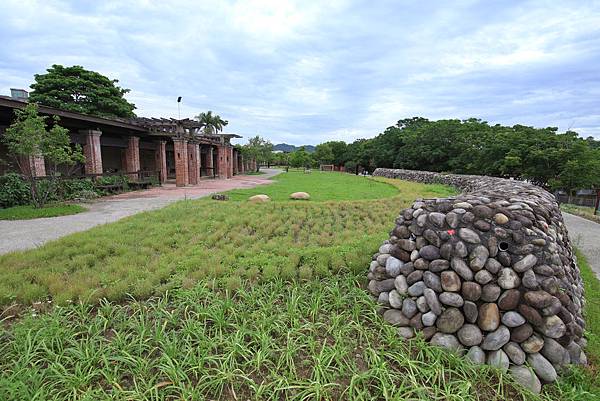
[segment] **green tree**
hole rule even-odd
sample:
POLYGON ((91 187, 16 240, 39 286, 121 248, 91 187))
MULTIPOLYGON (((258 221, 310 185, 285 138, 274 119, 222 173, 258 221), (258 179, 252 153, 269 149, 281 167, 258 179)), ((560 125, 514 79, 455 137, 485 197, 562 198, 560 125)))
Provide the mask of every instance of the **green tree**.
POLYGON ((310 154, 306 151, 304 145, 297 150, 291 153, 289 157, 290 166, 293 167, 300 168, 298 167, 310 168, 312 164, 313 160, 310 154))
POLYGON ((320 144, 316 146, 315 151, 312 156, 317 163, 322 164, 332 164, 334 160, 334 154, 330 144, 326 142, 327 143, 320 144))
POLYGON ((228 121, 223 119, 218 115, 209 110, 208 112, 202 112, 197 116, 195 117, 203 126, 204 133, 210 135, 214 135, 222 131, 224 127, 228 125, 228 121))
POLYGON ((248 143, 242 147, 244 156, 256 160, 257 171, 258 173, 261 164, 269 164, 272 160, 273 156, 272 152, 273 146, 271 142, 262 138, 258 135, 254 137, 249 139, 248 143))
POLYGON ((65 67, 61 65, 54 65, 44 74, 34 74, 35 83, 30 86, 33 90, 29 97, 31 101, 43 105, 101 117, 134 117, 135 105, 127 101, 123 96, 131 90, 117 86, 118 80, 112 80, 97 72, 87 70, 80 66, 65 67))
POLYGON ((46 117, 38 115, 38 106, 34 103, 30 103, 22 110, 15 110, 16 118, 13 124, 7 129, 2 139, 19 168, 30 184, 31 196, 33 203, 37 208, 45 205, 49 194, 54 192, 57 185, 59 165, 73 166, 78 162, 85 162, 80 145, 70 146, 69 130, 59 125, 59 118, 55 117, 51 128, 47 130, 46 117), (42 181, 38 181, 29 165, 31 157, 44 157, 46 165, 46 178, 42 181))

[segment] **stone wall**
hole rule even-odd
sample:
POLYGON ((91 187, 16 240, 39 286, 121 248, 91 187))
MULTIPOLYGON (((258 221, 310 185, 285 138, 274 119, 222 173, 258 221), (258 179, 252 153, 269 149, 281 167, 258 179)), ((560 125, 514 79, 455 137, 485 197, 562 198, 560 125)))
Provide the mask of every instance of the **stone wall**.
POLYGON ((410 339, 418 329, 432 343, 463 353, 474 362, 491 364, 512 372, 517 381, 538 392, 542 383, 555 381, 561 368, 570 363, 586 363, 583 333, 585 325, 582 315, 583 286, 576 260, 559 208, 553 196, 541 188, 525 182, 491 177, 446 174, 405 170, 377 169, 373 175, 427 183, 442 183, 458 187, 463 194, 446 198, 417 200, 410 208, 402 210, 388 239, 373 257, 368 275, 370 292, 382 306, 383 318, 397 327, 400 335, 410 339))

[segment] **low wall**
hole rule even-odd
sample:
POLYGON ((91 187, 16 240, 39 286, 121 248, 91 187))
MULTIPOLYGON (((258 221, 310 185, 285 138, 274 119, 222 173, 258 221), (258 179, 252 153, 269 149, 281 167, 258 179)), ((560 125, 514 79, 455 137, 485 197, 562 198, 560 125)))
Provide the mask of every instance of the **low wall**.
POLYGON ((486 363, 510 371, 518 381, 535 391, 540 391, 541 383, 554 381, 561 368, 570 363, 586 363, 583 333, 585 323, 582 317, 583 284, 566 228, 554 196, 541 188, 525 182, 484 176, 461 175, 379 168, 373 175, 427 183, 440 183, 454 186, 463 191, 460 195, 444 198, 418 200, 409 208, 402 210, 390 235, 373 257, 368 274, 369 282, 368 289, 381 305, 384 320, 398 327, 399 334, 410 339, 418 329, 432 343, 463 353, 476 363, 486 363))

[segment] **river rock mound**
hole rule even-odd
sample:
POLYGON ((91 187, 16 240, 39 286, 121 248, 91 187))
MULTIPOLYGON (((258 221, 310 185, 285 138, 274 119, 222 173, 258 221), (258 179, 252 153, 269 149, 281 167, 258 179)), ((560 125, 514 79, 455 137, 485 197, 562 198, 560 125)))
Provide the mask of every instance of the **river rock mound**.
POLYGON ((377 169, 374 175, 420 182, 449 184, 463 190, 462 194, 454 197, 418 200, 409 208, 402 210, 390 235, 373 257, 368 274, 368 289, 382 306, 383 319, 403 329, 398 334, 409 338, 414 330, 419 330, 433 343, 464 354, 476 363, 486 363, 513 372, 521 383, 531 383, 531 390, 539 391, 539 382, 546 383, 556 380, 558 372, 569 363, 586 363, 586 357, 582 350, 586 343, 583 334, 585 323, 582 316, 583 298, 583 284, 570 241, 558 206, 553 196, 542 188, 525 182, 491 177, 444 174, 405 170, 377 169), (527 378, 524 366, 531 367, 536 376, 527 378))

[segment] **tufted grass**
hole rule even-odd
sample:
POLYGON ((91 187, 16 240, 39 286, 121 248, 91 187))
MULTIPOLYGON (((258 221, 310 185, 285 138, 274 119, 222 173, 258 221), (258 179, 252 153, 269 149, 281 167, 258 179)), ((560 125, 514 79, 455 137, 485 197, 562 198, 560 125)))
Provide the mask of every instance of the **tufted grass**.
MULTIPOLYGON (((101 226, 51 242, 37 249, 0 256, 0 305, 25 304, 50 299, 57 305, 79 300, 95 304, 101 299, 118 301, 130 296, 142 299, 181 286, 189 288, 204 280, 216 288, 236 289, 242 281, 261 282, 277 278, 288 280, 319 277, 363 271, 371 255, 388 233, 392 222, 399 210, 417 197, 453 193, 448 187, 427 185, 387 180, 366 182, 365 178, 335 173, 319 173, 312 175, 291 174, 264 188, 272 193, 276 200, 292 186, 307 188, 320 200, 329 196, 339 199, 354 199, 359 193, 374 197, 379 193, 382 198, 375 200, 320 202, 313 200, 306 202, 278 201, 267 204, 252 204, 244 200, 224 202, 207 199, 181 201, 159 210, 138 214, 114 223, 101 226)), ((253 190, 236 191, 238 197, 246 199, 253 190)))
POLYGON ((259 285, 244 285, 234 293, 227 291, 217 293, 203 283, 190 289, 176 289, 161 297, 141 302, 133 300, 125 304, 102 303, 96 309, 83 304, 54 308, 46 314, 29 313, 11 326, 3 329, 0 344, 0 400, 204 400, 338 400, 408 399, 415 400, 534 400, 539 398, 512 384, 509 377, 489 367, 477 368, 454 355, 428 345, 420 339, 405 343, 375 312, 376 306, 359 284, 362 276, 347 275, 322 279, 289 283, 278 278, 259 285))
POLYGON ((560 205, 561 210, 587 219, 596 223, 600 223, 600 214, 594 215, 594 207, 588 207, 571 204, 564 203, 560 205))

